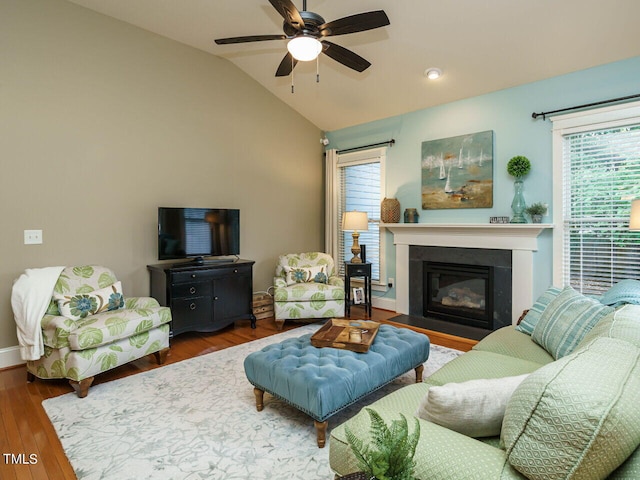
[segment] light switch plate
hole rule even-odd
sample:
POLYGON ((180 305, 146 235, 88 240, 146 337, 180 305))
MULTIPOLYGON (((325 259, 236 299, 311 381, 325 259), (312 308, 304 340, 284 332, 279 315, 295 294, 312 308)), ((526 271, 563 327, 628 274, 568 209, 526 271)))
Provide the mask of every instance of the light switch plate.
POLYGON ((24 230, 24 245, 40 244, 44 243, 43 242, 43 237, 42 230, 24 230))

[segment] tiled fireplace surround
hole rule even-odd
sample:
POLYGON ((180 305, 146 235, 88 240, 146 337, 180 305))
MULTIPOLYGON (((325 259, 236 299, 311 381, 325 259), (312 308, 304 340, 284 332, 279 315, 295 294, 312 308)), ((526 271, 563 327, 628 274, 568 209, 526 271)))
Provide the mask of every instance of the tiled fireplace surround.
POLYGON ((461 249, 456 255, 462 263, 486 265, 496 261, 500 269, 504 268, 510 252, 511 284, 510 293, 510 306, 511 318, 494 318, 493 330, 511 323, 516 323, 523 310, 529 308, 533 302, 533 252, 537 250, 537 238, 543 230, 553 226, 548 224, 382 224, 386 228, 392 232, 396 249, 396 311, 401 314, 414 315, 421 315, 422 303, 422 294, 415 291, 412 275, 421 274, 421 266, 424 259, 433 260, 432 255, 436 256, 436 261, 457 261, 444 259, 442 254, 457 248, 461 249), (439 248, 419 248, 421 247, 441 247, 439 248))

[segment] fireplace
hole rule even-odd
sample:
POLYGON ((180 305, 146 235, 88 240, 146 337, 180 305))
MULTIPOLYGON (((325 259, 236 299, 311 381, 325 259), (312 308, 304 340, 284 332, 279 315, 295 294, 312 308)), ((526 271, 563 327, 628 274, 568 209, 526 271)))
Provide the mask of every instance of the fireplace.
POLYGON ((450 247, 409 246, 409 315, 425 319, 426 328, 462 337, 479 339, 492 331, 512 323, 512 252, 505 250, 450 247))
MULTIPOLYGON (((534 301, 535 287, 534 283, 535 255, 539 248, 539 238, 546 237, 540 245, 544 251, 542 259, 551 254, 553 224, 425 223, 383 224, 384 228, 392 233, 395 247, 395 297, 393 301, 377 297, 376 306, 386 305, 387 309, 394 310, 407 320, 407 324, 439 331, 444 331, 431 325, 431 319, 424 318, 423 299, 423 261, 451 262, 446 253, 454 249, 469 252, 466 257, 472 261, 456 259, 451 263, 486 264, 484 260, 495 261, 493 278, 494 312, 492 330, 516 323, 523 310, 530 308, 534 301), (423 247, 441 248, 445 253, 437 258, 427 258, 430 254, 416 253, 415 249, 423 247)), ((470 334, 450 332, 443 332, 478 340, 491 331, 487 329, 459 325, 464 328, 474 330, 470 334)), ((450 328, 451 322, 435 319, 432 321, 450 328)))
POLYGON ((423 302, 424 316, 437 318, 461 324, 492 330, 493 304, 493 267, 484 265, 474 265, 434 262, 425 262, 423 269, 424 274, 423 285, 424 298, 423 302))

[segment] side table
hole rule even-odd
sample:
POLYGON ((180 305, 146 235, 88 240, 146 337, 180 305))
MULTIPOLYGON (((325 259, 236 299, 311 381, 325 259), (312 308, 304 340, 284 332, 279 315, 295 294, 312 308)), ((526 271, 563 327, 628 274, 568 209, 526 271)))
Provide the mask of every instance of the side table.
POLYGON ((345 262, 345 314, 349 318, 351 305, 353 304, 351 286, 351 277, 363 277, 364 281, 364 294, 363 303, 357 304, 365 307, 366 314, 370 317, 372 312, 371 293, 372 264, 370 262, 358 263, 345 262))

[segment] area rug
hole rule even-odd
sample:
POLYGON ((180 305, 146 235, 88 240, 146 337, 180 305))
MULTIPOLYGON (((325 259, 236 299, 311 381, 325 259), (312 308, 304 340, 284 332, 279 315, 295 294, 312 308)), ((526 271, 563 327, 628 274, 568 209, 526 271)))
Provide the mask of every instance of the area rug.
MULTIPOLYGON (((320 327, 316 324, 303 326, 286 332, 92 387, 88 396, 81 400, 71 393, 43 401, 43 405, 59 437, 65 452, 79 479, 121 480, 126 479, 292 479, 309 480, 334 478, 329 466, 329 447, 319 449, 316 444, 316 434, 312 419, 266 393, 264 411, 256 411, 253 388, 244 375, 243 360, 249 353, 284 339, 314 332, 320 327)), ((364 406, 400 387, 415 382, 415 375, 412 371, 329 419, 329 430, 354 415, 364 406)), ((462 352, 432 345, 429 359, 425 364, 425 375, 429 375, 462 352)))

